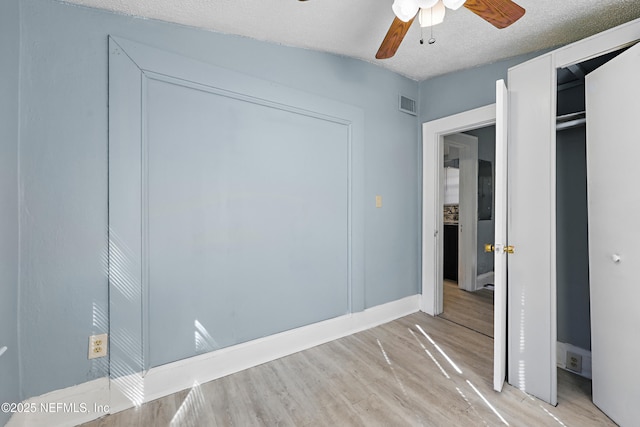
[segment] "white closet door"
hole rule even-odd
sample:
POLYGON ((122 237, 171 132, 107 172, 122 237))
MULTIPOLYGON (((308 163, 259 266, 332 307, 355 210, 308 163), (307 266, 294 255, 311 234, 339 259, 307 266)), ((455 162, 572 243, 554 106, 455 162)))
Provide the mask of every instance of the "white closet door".
POLYGON ((515 253, 508 256, 508 279, 509 283, 508 302, 508 379, 509 383, 553 405, 557 403, 556 346, 556 267, 555 240, 555 118, 548 113, 555 100, 552 96, 556 89, 551 55, 547 54, 510 69, 508 74, 509 90, 508 211, 508 232, 509 244, 515 246, 515 253))
POLYGON ((637 187, 640 182, 640 137, 638 131, 638 121, 640 109, 640 45, 636 45, 590 74, 586 78, 587 131, 587 156, 589 231, 593 393, 593 402, 620 426, 638 425, 640 418, 640 371, 637 366, 637 359, 640 352, 640 283, 638 279, 638 267, 640 263, 640 220, 640 192, 637 187))

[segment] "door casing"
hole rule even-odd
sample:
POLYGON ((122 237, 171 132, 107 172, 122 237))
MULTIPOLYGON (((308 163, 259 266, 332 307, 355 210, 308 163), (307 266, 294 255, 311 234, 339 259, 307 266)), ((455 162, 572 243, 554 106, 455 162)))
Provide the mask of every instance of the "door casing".
POLYGON ((442 207, 444 194, 441 190, 443 184, 442 167, 444 135, 463 132, 495 124, 496 118, 496 108, 495 103, 482 107, 432 121, 423 124, 423 213, 422 236, 422 289, 421 310, 433 316, 440 314, 443 309, 443 212, 442 207))

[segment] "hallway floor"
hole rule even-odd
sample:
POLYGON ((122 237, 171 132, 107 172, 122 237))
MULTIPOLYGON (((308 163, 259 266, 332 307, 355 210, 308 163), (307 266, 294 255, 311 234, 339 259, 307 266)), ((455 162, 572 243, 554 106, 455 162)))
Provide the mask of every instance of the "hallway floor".
POLYGON ((443 312, 440 317, 490 337, 494 336, 493 325, 493 291, 488 289, 483 289, 473 292, 466 291, 459 288, 457 283, 446 279, 443 287, 444 297, 443 312))

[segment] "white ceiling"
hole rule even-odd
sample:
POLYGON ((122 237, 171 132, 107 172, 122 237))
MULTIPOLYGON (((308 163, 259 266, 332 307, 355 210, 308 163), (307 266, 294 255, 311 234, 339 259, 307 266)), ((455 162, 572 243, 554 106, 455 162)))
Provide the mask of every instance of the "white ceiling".
POLYGON ((430 36, 429 29, 424 29, 424 45, 418 44, 422 33, 416 19, 395 56, 386 60, 376 60, 374 56, 394 17, 391 8, 392 0, 311 0, 304 2, 296 0, 67 0, 67 2, 138 16, 166 21, 293 46, 328 52, 361 59, 417 80, 422 80, 453 71, 493 62, 510 57, 572 42, 640 17, 640 0, 515 0, 526 9, 526 14, 517 22, 508 28, 499 30, 464 8, 454 11, 448 9, 444 23, 433 27, 433 35, 437 41, 431 46, 426 41, 430 36))

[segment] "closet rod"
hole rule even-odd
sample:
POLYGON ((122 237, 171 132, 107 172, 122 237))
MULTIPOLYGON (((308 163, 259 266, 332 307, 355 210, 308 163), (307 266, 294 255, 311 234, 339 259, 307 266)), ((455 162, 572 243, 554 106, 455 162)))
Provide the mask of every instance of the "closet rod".
POLYGON ((556 127, 556 131, 569 129, 585 125, 586 123, 586 118, 580 118, 582 119, 578 119, 570 121, 559 123, 557 123, 556 127))
POLYGON ((573 128, 584 125, 586 122, 586 111, 578 112, 563 115, 556 117, 556 130, 563 130, 573 128))

